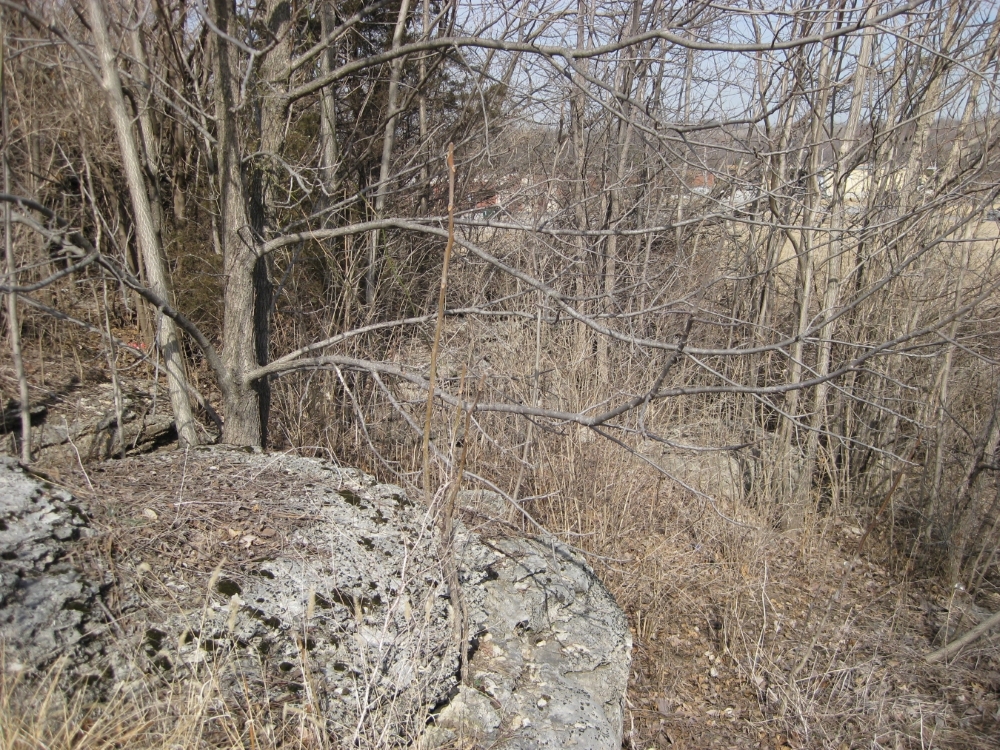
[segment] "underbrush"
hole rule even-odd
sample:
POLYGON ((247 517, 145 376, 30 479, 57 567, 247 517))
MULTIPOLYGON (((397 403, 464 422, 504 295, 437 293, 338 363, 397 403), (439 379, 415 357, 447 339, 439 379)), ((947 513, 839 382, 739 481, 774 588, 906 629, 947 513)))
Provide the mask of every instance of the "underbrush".
MULTIPOLYGON (((636 644, 626 723, 628 748, 688 747, 978 748, 1000 746, 1000 655, 995 638, 982 639, 946 663, 927 664, 924 657, 1000 608, 1000 597, 987 579, 973 595, 945 589, 923 561, 930 559, 908 530, 906 511, 918 497, 919 485, 876 463, 866 479, 870 499, 860 504, 861 488, 815 488, 800 530, 781 531, 781 490, 792 469, 772 452, 773 438, 722 415, 715 406, 673 405, 647 408, 631 429, 611 433, 611 439, 573 424, 552 428, 495 414, 476 414, 466 435, 463 414, 440 409, 431 432, 441 451, 435 481, 451 482, 464 454, 467 487, 483 486, 472 474, 489 480, 509 496, 503 525, 531 534, 543 529, 583 550, 629 616, 636 644)), ((470 322, 447 327, 446 371, 465 393, 498 392, 516 401, 572 411, 595 401, 598 376, 587 357, 563 367, 571 336, 541 354, 538 386, 532 376, 533 330, 519 323, 488 339, 470 322), (492 350, 484 365, 482 349, 492 350)), ((355 422, 355 435, 376 449, 368 468, 420 485, 419 448, 423 417, 418 391, 392 390, 392 404, 363 389, 351 394, 357 404, 368 393, 369 419, 355 422)), ((624 399, 630 382, 641 383, 640 363, 614 383, 614 392, 624 399)), ((422 349, 417 343, 399 357, 420 364, 422 349)))
MULTIPOLYGON (((678 747, 984 748, 1000 746, 1000 653, 995 636, 981 639, 948 661, 928 665, 924 657, 1000 608, 1000 594, 987 563, 972 595, 944 585, 927 528, 925 475, 873 450, 865 471, 840 462, 835 446, 820 445, 816 458, 821 480, 812 487, 802 527, 790 533, 780 530, 788 480, 797 469, 779 452, 774 424, 747 399, 651 403, 605 435, 578 426, 437 407, 432 424, 431 476, 436 487, 453 481, 464 467, 463 488, 491 487, 508 495, 506 514, 487 523, 526 533, 550 533, 584 551, 629 617, 635 641, 632 681, 626 712, 626 746, 632 750, 678 747)), ((99 705, 60 696, 58 669, 34 687, 5 674, 0 719, 1 747, 315 747, 324 741, 310 714, 276 717, 245 707, 220 706, 210 678, 199 692, 137 699, 121 695, 99 705)), ((406 383, 338 370, 295 375, 274 382, 273 434, 277 447, 333 459, 422 491, 421 456, 425 392, 406 383)), ((531 320, 485 324, 463 319, 447 323, 439 364, 440 380, 471 402, 504 401, 572 411, 641 393, 653 363, 622 357, 613 383, 603 382, 592 352, 577 350, 572 325, 557 326, 540 337, 531 320)), ((417 373, 425 372, 430 348, 425 337, 382 341, 385 358, 417 373)), ((914 464, 934 458, 920 440, 903 436, 893 450, 914 464)), ((941 460, 944 487, 962 473, 958 448, 941 460)), ((59 364, 30 356, 56 393, 59 364)), ((63 360, 63 369, 97 371, 101 363, 63 360)), ((681 365, 673 375, 676 382, 691 382, 697 375, 681 365)), ((15 393, 12 375, 5 371, 4 394, 15 393)), ((60 397, 55 393, 49 409, 56 419, 60 397)), ((464 522, 477 528, 484 519, 467 515, 464 522)))
POLYGON ((292 707, 276 713, 267 706, 233 705, 224 699, 218 682, 233 666, 221 658, 197 680, 188 680, 181 689, 158 690, 151 685, 134 684, 120 685, 98 700, 86 686, 70 686, 63 677, 61 661, 39 678, 29 680, 5 670, 0 680, 0 748, 7 750, 91 750, 115 748, 167 749, 180 748, 294 748, 298 750, 333 747, 324 730, 317 706, 292 707))
MULTIPOLYGON (((636 639, 627 721, 633 748, 714 747, 950 748, 996 746, 1000 719, 1000 653, 995 640, 977 643, 950 663, 930 665, 923 659, 940 644, 940 618, 961 608, 935 581, 910 578, 879 564, 879 550, 854 555, 862 531, 857 519, 814 518, 812 526, 793 538, 773 529, 766 518, 743 509, 735 519, 704 499, 679 491, 598 444, 586 446, 577 462, 594 472, 579 478, 574 501, 552 499, 539 513, 548 527, 572 533, 576 543, 592 552, 593 563, 628 613, 636 639), (595 484, 595 477, 612 477, 607 483, 595 484)), ((964 632, 977 620, 965 619, 964 632)))

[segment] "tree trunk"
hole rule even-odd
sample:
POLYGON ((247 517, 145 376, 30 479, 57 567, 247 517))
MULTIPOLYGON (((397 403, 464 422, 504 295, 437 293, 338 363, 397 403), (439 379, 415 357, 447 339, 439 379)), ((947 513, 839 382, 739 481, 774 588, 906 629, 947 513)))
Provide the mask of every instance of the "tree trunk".
MULTIPOLYGON (((28 383, 23 364, 16 293, 12 292, 6 295, 7 311, 7 321, 9 328, 12 359, 19 386, 21 433, 20 457, 23 464, 29 464, 31 460, 31 427, 28 383)), ((2 118, 2 135, 5 146, 2 156, 3 188, 5 193, 10 194, 10 170, 6 145, 9 141, 8 111, 6 93, 6 53, 7 47, 6 18, 0 15, 0 118, 2 118)), ((14 259, 11 214, 11 204, 4 203, 4 236, 6 271, 6 283, 15 286, 19 283, 14 259)))
MULTIPOLYGON (((124 170, 135 216, 136 236, 146 269, 151 290, 162 299, 171 300, 171 295, 158 235, 155 226, 131 119, 127 112, 114 53, 111 46, 101 0, 88 0, 94 41, 102 73, 102 84, 106 93, 122 156, 124 170)), ((181 447, 198 444, 198 438, 187 392, 183 361, 176 327, 171 319, 161 316, 159 320, 157 342, 163 353, 175 423, 181 447)))
MULTIPOLYGON (((827 44, 819 46, 818 79, 821 87, 816 96, 806 149, 806 191, 803 201, 803 225, 797 250, 798 265, 796 280, 796 295, 793 309, 797 312, 796 339, 791 348, 789 384, 799 384, 803 379, 805 368, 805 341, 811 318, 811 307, 815 281, 815 249, 821 242, 818 220, 820 209, 820 190, 818 175, 823 144, 822 139, 825 113, 831 92, 830 77, 832 52, 827 44)), ((815 453, 818 442, 814 440, 815 432, 807 431, 804 442, 796 439, 800 426, 796 413, 799 409, 801 395, 798 390, 791 390, 788 395, 786 406, 787 415, 784 448, 787 461, 800 467, 789 489, 790 493, 782 514, 782 528, 787 531, 798 531, 804 527, 808 510, 811 506, 815 453), (806 443, 802 448, 797 447, 800 442, 806 443)), ((826 20, 826 28, 832 28, 832 13, 826 20)))
MULTIPOLYGON (((263 241, 269 226, 268 209, 274 204, 273 187, 279 181, 275 174, 284 143, 288 65, 291 51, 290 27, 291 11, 289 4, 280 0, 269 4, 267 11, 267 28, 275 43, 261 63, 262 93, 260 104, 260 150, 264 161, 260 164, 252 166, 248 197, 251 229, 256 247, 263 241)), ((254 344, 257 366, 263 366, 269 362, 270 326, 274 303, 274 289, 271 277, 269 256, 261 256, 256 261, 253 272, 254 300, 254 344)), ((270 380, 265 376, 251 384, 257 393, 260 415, 261 445, 266 447, 268 435, 267 431, 271 400, 270 380)))
MULTIPOLYGON (((570 124, 573 152, 572 200, 577 231, 573 275, 575 279, 573 294, 577 299, 576 306, 582 312, 590 314, 589 305, 584 300, 588 293, 585 282, 589 257, 588 240, 584 233, 589 227, 587 212, 587 136, 585 124, 585 113, 588 96, 588 85, 584 74, 587 70, 587 60, 582 56, 573 62, 578 71, 574 72, 570 98, 570 124)), ((590 332, 583 322, 576 321, 574 325, 575 341, 573 356, 574 368, 580 373, 586 372, 583 364, 589 356, 591 339, 590 332)), ((586 29, 585 22, 588 12, 588 0, 578 0, 576 38, 576 49, 581 52, 586 46, 586 29)))
MULTIPOLYGON (((400 56, 393 59, 390 65, 390 78, 387 95, 386 110, 387 118, 383 138, 379 178, 376 190, 375 203, 375 219, 383 216, 396 129, 399 85, 402 73, 404 57, 400 56)), ((381 233, 374 229, 369 236, 369 255, 366 273, 365 298, 370 313, 375 311, 375 301, 378 284, 379 249, 381 233)), ((392 49, 395 50, 402 46, 410 0, 402 0, 392 40, 392 49)))
MULTIPOLYGON (((322 186, 327 200, 337 187, 337 173, 340 163, 339 144, 337 136, 337 116, 335 91, 333 85, 320 90, 320 131, 321 145, 320 152, 323 181, 322 186)), ((335 26, 335 19, 333 9, 330 3, 325 3, 321 9, 321 31, 323 38, 327 37, 335 26)), ((336 63, 334 46, 332 46, 321 55, 321 70, 323 75, 328 75, 335 67, 336 63)))
MULTIPOLYGON (((828 318, 835 314, 840 303, 844 245, 843 239, 844 215, 845 165, 858 137, 869 62, 871 54, 873 32, 869 30, 864 33, 854 78, 850 112, 836 155, 833 183, 834 194, 831 209, 829 250, 827 254, 825 286, 820 314, 828 318)), ((827 426, 827 413, 830 382, 821 382, 815 388, 802 472, 796 500, 803 509, 808 505, 816 467, 821 433, 827 426)), ((815 377, 826 377, 830 371, 837 322, 828 320, 820 327, 815 377)), ((874 6, 868 9, 868 17, 874 17, 874 6)), ((817 152, 822 148, 818 142, 813 145, 817 152)), ((818 112, 826 112, 825 104, 818 112)))
MULTIPOLYGON (((223 441, 232 445, 262 446, 265 435, 263 427, 267 420, 266 403, 262 404, 257 389, 244 378, 257 365, 259 340, 255 331, 256 309, 255 269, 258 263, 258 241, 252 234, 247 208, 235 111, 238 78, 233 47, 225 38, 216 35, 214 88, 217 128, 217 146, 221 223, 220 234, 223 246, 225 283, 223 307, 223 342, 222 361, 231 382, 224 396, 225 419, 223 441)), ((210 7, 213 21, 221 33, 230 34, 230 5, 228 0, 213 0, 210 7)))

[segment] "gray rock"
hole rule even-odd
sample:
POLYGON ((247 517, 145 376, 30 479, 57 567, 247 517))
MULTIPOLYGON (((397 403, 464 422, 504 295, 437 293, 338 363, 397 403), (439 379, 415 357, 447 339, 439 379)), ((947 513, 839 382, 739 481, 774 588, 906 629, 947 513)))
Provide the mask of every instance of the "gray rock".
POLYGON ((475 650, 468 666, 473 688, 467 688, 435 717, 435 725, 461 737, 481 741, 492 747, 526 750, 537 748, 578 748, 589 750, 619 750, 623 736, 623 703, 629 675, 632 641, 624 614, 584 560, 560 543, 520 538, 484 540, 470 534, 458 542, 462 546, 463 588, 475 650))
POLYGON ((106 676, 96 683, 109 693, 140 695, 159 688, 175 695, 211 682, 224 702, 238 706, 305 707, 318 718, 335 746, 413 746, 429 749, 471 739, 498 748, 621 748, 622 708, 632 644, 624 615, 584 561, 562 544, 521 538, 482 539, 459 526, 455 550, 471 642, 470 685, 459 685, 459 644, 442 560, 447 558, 431 515, 396 486, 375 483, 372 477, 316 460, 215 449, 141 459, 152 477, 153 466, 183 460, 185 472, 214 469, 213 460, 249 478, 277 470, 296 479, 285 497, 270 500, 300 520, 268 555, 221 564, 205 581, 185 573, 183 560, 159 560, 147 550, 123 551, 114 591, 115 622, 105 624, 97 586, 79 571, 101 568, 99 559, 74 568, 69 551, 86 531, 85 521, 66 494, 46 489, 10 462, 0 462, 0 636, 25 667, 41 667, 60 653, 78 660, 66 674, 106 676), (90 632, 115 635, 91 640, 87 649, 76 648, 90 632))
MULTIPOLYGON (((738 460, 731 452, 710 450, 706 451, 685 450, 678 448, 672 448, 647 440, 640 446, 639 453, 662 469, 667 475, 684 483, 697 491, 727 504, 742 502, 744 495, 744 483, 746 478, 738 460)), ((711 439, 706 437, 706 443, 711 439)))
POLYGON ((464 510, 471 511, 481 516, 496 518, 504 518, 507 514, 510 505, 506 499, 498 493, 493 491, 479 489, 475 490, 462 490, 457 493, 457 501, 464 510))
MULTIPOLYGON (((389 745, 410 744, 424 728, 430 708, 445 700, 456 684, 459 651, 440 563, 442 552, 433 520, 423 507, 411 502, 400 487, 376 483, 371 477, 312 459, 225 452, 228 461, 239 455, 247 474, 278 469, 306 482, 282 501, 292 513, 307 520, 286 539, 281 554, 258 562, 226 565, 201 591, 186 589, 169 598, 158 597, 144 606, 142 626, 132 645, 145 651, 146 665, 140 672, 158 672, 160 678, 172 684, 214 673, 223 693, 240 704, 306 705, 322 712, 327 732, 345 747, 375 745, 378 737, 389 745)), ((126 665, 116 670, 121 683, 143 679, 126 665)), ((161 572, 158 584, 184 586, 161 572)), ((210 457, 220 451, 197 451, 210 457)))
POLYGON ((45 665, 58 656, 72 650, 87 633, 88 616, 95 603, 97 586, 83 577, 69 562, 67 556, 71 544, 87 532, 85 519, 68 493, 46 487, 23 472, 13 459, 0 457, 0 638, 7 652, 7 669, 14 671, 45 665))

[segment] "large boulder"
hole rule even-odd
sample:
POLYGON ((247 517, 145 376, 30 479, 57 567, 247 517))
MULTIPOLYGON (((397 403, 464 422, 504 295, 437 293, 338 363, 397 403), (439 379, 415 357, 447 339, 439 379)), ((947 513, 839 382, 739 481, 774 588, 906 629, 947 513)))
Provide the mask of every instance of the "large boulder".
POLYGON ((632 643, 625 615, 583 559, 558 541, 521 538, 483 539, 473 534, 459 540, 462 553, 463 590, 474 650, 469 665, 470 681, 435 718, 431 733, 442 739, 476 739, 488 746, 524 750, 539 748, 579 748, 583 750, 617 750, 622 746, 624 696, 629 674, 632 643))
POLYGON ((88 532, 86 520, 69 495, 43 487, 9 461, 0 464, 0 635, 18 670, 40 670, 59 656, 67 656, 66 674, 84 677, 95 694, 186 694, 210 684, 216 712, 256 705, 280 716, 305 716, 340 747, 452 746, 470 740, 508 748, 552 747, 619 748, 631 644, 625 617, 583 559, 558 542, 521 538, 484 539, 459 527, 453 547, 444 547, 433 516, 396 486, 381 484, 363 473, 312 459, 213 448, 127 459, 90 473, 105 508, 92 508, 103 525, 116 522, 114 556, 97 554, 113 545, 79 543, 88 532), (467 628, 457 628, 455 601, 447 583, 457 573, 467 628), (469 653, 468 684, 460 684, 460 654, 469 653), (456 634, 465 631, 470 639, 462 648, 456 634))

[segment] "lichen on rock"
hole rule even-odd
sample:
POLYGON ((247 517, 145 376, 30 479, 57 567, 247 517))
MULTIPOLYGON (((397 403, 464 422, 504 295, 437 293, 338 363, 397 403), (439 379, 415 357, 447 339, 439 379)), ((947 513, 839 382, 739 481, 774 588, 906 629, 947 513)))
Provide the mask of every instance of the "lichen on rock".
POLYGON ((23 472, 12 458, 0 457, 0 639, 6 646, 9 657, 6 664, 7 671, 19 671, 28 667, 43 665, 72 648, 87 636, 89 617, 97 592, 95 582, 87 580, 67 558, 70 544, 87 533, 86 520, 68 493, 47 486, 23 472))
POLYGON ((0 636, 21 669, 40 669, 59 655, 73 661, 66 674, 101 676, 90 687, 98 693, 186 692, 209 684, 220 707, 258 705, 275 714, 301 713, 338 746, 416 746, 428 748, 469 740, 507 748, 577 747, 595 750, 620 747, 631 641, 623 613, 583 559, 558 542, 512 537, 484 539, 458 524, 453 549, 445 549, 432 514, 398 487, 380 483, 360 472, 313 459, 208 448, 113 462, 116 479, 159 489, 133 507, 122 501, 110 517, 138 524, 139 533, 117 537, 113 571, 99 581, 87 578, 109 564, 78 545, 88 526, 69 494, 45 488, 10 461, 0 463, 0 636), (457 562, 471 643, 460 649, 443 562, 451 555, 457 562), (260 499, 249 506, 220 499, 237 484, 260 499), (469 685, 459 685, 459 655, 470 653, 469 685), (227 525, 234 515, 245 519, 239 532, 227 525), (154 503, 151 497, 198 499, 154 503))

